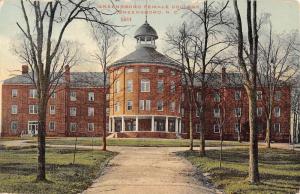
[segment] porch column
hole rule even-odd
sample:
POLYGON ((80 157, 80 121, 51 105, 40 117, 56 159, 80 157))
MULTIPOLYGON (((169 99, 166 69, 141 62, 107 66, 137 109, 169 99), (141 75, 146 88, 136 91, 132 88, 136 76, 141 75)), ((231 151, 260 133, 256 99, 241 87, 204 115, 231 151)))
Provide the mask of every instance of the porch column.
POLYGON ((183 129, 181 129, 182 125, 182 122, 180 118, 179 123, 179 133, 183 133, 182 132, 181 130, 183 129))
POLYGON ((109 116, 109 126, 108 131, 111 132, 112 132, 111 119, 109 116))
POLYGON ((125 130, 125 125, 124 116, 122 116, 122 126, 121 131, 124 132, 125 130))
POLYGON ((154 123, 154 116, 152 116, 151 121, 151 131, 155 131, 155 129, 154 126, 155 128, 154 123))
POLYGON ((178 133, 178 125, 179 121, 178 123, 178 118, 176 118, 175 121, 175 132, 178 133))
POLYGON ((115 132, 115 118, 113 117, 111 118, 112 126, 112 132, 115 132))
POLYGON ((165 132, 168 132, 168 117, 166 117, 166 118, 165 122, 166 120, 165 125, 165 132))
POLYGON ((139 124, 138 120, 139 122, 138 116, 136 116, 136 129, 134 130, 138 131, 138 126, 139 128, 138 122, 139 124))

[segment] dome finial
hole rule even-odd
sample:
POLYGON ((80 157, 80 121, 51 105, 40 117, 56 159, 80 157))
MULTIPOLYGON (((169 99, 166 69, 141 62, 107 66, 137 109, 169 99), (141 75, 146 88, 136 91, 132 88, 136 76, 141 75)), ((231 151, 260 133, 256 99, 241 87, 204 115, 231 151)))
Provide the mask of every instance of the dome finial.
POLYGON ((145 19, 145 23, 149 23, 147 21, 148 7, 148 0, 146 0, 146 6, 145 19))

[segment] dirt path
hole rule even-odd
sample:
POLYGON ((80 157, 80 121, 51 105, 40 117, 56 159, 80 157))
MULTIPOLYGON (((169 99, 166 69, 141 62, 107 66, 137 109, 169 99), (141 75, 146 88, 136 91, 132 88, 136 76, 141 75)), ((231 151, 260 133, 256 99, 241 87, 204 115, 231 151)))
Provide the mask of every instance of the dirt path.
POLYGON ((189 162, 177 156, 171 152, 179 150, 175 148, 154 148, 156 147, 148 148, 126 147, 110 147, 110 150, 117 151, 120 153, 115 158, 110 161, 109 166, 104 170, 104 175, 97 179, 89 189, 84 192, 84 194, 96 193, 131 194, 189 194, 212 193, 216 193, 214 190, 209 188, 194 178, 194 174, 196 171, 189 162))

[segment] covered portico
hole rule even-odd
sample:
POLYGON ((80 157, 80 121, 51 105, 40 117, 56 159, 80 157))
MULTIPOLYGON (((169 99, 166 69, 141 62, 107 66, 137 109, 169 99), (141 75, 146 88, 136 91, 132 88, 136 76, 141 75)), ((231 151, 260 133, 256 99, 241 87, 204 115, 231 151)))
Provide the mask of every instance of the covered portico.
POLYGON ((131 116, 128 115, 124 116, 113 116, 109 118, 109 132, 124 132, 135 131, 135 132, 139 131, 164 132, 168 132, 181 133, 181 118, 179 117, 172 116, 152 115, 148 116, 150 115, 145 116, 141 115, 137 116, 138 115, 133 115, 131 116))

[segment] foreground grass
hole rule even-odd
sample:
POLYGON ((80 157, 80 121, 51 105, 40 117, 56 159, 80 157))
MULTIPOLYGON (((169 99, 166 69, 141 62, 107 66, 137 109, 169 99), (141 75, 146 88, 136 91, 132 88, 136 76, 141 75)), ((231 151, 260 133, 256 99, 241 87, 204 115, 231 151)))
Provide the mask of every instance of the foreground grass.
POLYGON ((78 150, 76 156, 75 164, 72 164, 73 160, 73 149, 57 149, 51 148, 47 149, 46 160, 46 169, 48 182, 39 183, 35 182, 36 174, 36 170, 37 152, 36 148, 28 148, 26 149, 8 149, 0 150, 0 192, 17 193, 70 193, 79 193, 86 189, 99 174, 109 159, 113 157, 116 153, 99 151, 85 150, 78 150))
MULTIPOLYGON (((115 139, 107 139, 107 145, 110 146, 125 146, 146 147, 188 147, 190 142, 188 139, 171 139, 149 138, 117 138, 115 139)), ((94 146, 98 146, 102 145, 102 139, 99 137, 78 137, 77 145, 91 146, 94 145, 94 146)), ((47 144, 56 145, 74 145, 75 141, 75 138, 71 137, 68 137, 64 138, 47 138, 47 144)), ((249 144, 245 143, 241 143, 232 141, 226 141, 222 144, 225 146, 246 146, 249 144)), ((213 141, 210 140, 206 141, 206 146, 209 147, 216 147, 220 145, 218 141, 213 141)), ((194 140, 194 146, 199 146, 199 140, 194 140)), ((32 140, 28 142, 31 143, 36 143, 36 140, 32 140)))
POLYGON ((296 193, 300 188, 300 153, 295 151, 275 149, 260 149, 259 156, 259 169, 261 177, 261 183, 257 185, 252 185, 247 182, 248 160, 248 150, 242 148, 240 149, 223 150, 223 160, 221 170, 219 167, 219 151, 215 150, 209 150, 206 157, 199 157, 199 153, 189 151, 177 153, 182 156, 183 156, 204 173, 209 173, 212 182, 217 188, 222 189, 227 193, 254 193, 252 194, 261 193, 296 193))

